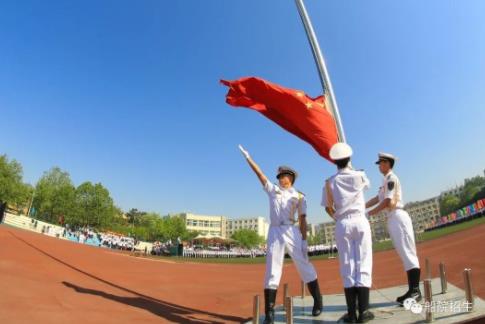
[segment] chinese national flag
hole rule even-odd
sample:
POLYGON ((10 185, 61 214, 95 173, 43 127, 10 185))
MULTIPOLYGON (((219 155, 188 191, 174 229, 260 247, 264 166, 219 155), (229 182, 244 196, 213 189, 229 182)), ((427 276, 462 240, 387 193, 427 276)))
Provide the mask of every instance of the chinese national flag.
POLYGON ((326 107, 324 95, 314 98, 307 96, 304 92, 297 90, 289 89, 256 77, 247 77, 232 81, 221 80, 221 83, 230 88, 226 96, 226 102, 233 106, 241 106, 256 110, 289 132, 310 144, 320 155, 330 161, 329 152, 332 145, 338 142, 338 136, 336 128, 335 120, 326 107))

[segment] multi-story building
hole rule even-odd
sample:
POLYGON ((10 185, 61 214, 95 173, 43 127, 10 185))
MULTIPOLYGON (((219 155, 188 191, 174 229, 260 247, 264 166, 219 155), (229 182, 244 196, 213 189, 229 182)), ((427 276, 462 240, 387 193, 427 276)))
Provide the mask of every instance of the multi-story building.
POLYGON ((371 229, 372 237, 373 241, 380 241, 385 240, 390 238, 387 228, 387 219, 384 211, 382 211, 377 214, 373 216, 369 217, 369 221, 371 229))
POLYGON ((266 240, 268 233, 269 225, 264 217, 253 217, 255 218, 233 219, 229 219, 227 222, 226 232, 227 234, 227 238, 230 238, 232 234, 238 230, 243 229, 248 229, 253 230, 257 232, 259 236, 264 237, 266 240))
POLYGON ((189 213, 182 213, 176 216, 178 216, 185 220, 186 227, 188 231, 195 231, 199 232, 201 236, 210 237, 216 237, 227 238, 227 218, 223 216, 218 216, 200 215, 189 213))
POLYGON ((461 186, 457 186, 453 188, 446 190, 442 192, 441 193, 439 197, 441 199, 445 197, 450 195, 457 196, 459 197, 462 193, 464 189, 464 187, 462 184, 461 186))
POLYGON ((315 236, 316 234, 316 225, 314 224, 309 223, 308 225, 307 223, 307 236, 310 237, 315 236))
POLYGON ((439 197, 434 197, 423 201, 407 203, 404 208, 409 214, 413 222, 414 231, 420 233, 424 231, 428 225, 434 221, 438 221, 440 214, 440 210, 439 197))
POLYGON ((335 221, 332 221, 328 222, 322 223, 315 225, 315 231, 321 235, 323 242, 321 243, 328 245, 335 244, 335 238, 334 234, 335 230, 335 221))

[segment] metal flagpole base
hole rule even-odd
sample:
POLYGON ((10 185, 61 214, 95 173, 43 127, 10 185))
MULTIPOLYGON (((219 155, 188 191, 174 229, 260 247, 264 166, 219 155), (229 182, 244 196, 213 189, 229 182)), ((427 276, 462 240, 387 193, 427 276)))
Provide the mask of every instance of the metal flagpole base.
POLYGON ((446 275, 445 264, 442 262, 440 262, 439 267, 440 275, 441 289, 441 293, 444 294, 447 292, 447 280, 446 275))
POLYGON ((286 300, 289 295, 288 287, 288 283, 286 283, 284 284, 283 295, 283 306, 285 310, 286 308, 286 300))
POLYGON ((430 262, 428 258, 426 258, 425 261, 425 278, 427 279, 431 279, 431 273, 430 262))
POLYGON ((286 318, 286 323, 289 324, 293 324, 293 302, 292 297, 288 296, 285 300, 286 318))
POLYGON ((252 323, 255 324, 259 324, 260 310, 260 297, 261 296, 258 295, 254 296, 253 305, 253 319, 252 323))
POLYGON ((432 305, 432 296, 431 279, 425 279, 424 282, 425 302, 425 319, 427 323, 429 323, 433 321, 432 305))
POLYGON ((463 271, 464 282, 465 286, 465 294, 466 302, 465 306, 467 311, 470 312, 473 310, 474 302, 473 289, 471 275, 471 269, 467 268, 463 271))

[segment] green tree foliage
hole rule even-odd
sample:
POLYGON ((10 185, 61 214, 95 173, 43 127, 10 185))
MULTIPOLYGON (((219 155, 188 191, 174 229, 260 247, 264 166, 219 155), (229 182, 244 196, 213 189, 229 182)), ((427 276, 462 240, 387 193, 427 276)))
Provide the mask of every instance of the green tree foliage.
POLYGON ((195 232, 189 232, 182 217, 172 216, 161 217, 158 213, 150 213, 139 211, 137 211, 137 215, 130 223, 130 217, 127 216, 126 222, 113 224, 110 228, 116 232, 135 237, 140 240, 149 241, 164 241, 172 240, 172 242, 176 242, 178 238, 184 241, 189 241, 196 237, 199 233, 195 232))
POLYGON ((440 200, 440 207, 441 215, 445 216, 457 210, 473 203, 477 200, 485 198, 485 177, 477 176, 472 178, 465 180, 465 184, 462 192, 460 196, 452 195, 448 195, 440 200))
POLYGON ((309 245, 315 245, 322 244, 324 240, 323 234, 321 231, 317 231, 314 235, 309 236, 307 240, 309 245))
POLYGON ((113 204, 113 201, 108 190, 103 185, 99 183, 93 185, 91 182, 84 182, 75 189, 75 204, 76 210, 71 214, 75 216, 67 220, 68 223, 76 225, 88 225, 99 228, 108 228, 113 222, 115 215, 115 208, 113 204))
POLYGON ((256 247, 260 245, 264 242, 264 238, 258 235, 256 231, 248 229, 240 229, 233 233, 234 234, 230 237, 233 239, 238 242, 239 245, 246 248, 251 248, 256 247))
POLYGON ((453 195, 449 195, 447 196, 446 196, 440 200, 440 207, 441 215, 444 216, 449 214, 453 212, 459 208, 460 206, 460 200, 457 196, 453 195))
POLYGON ((46 171, 36 184, 35 190, 29 185, 22 183, 22 166, 17 161, 8 159, 6 155, 0 155, 0 202, 5 201, 14 206, 27 209, 33 196, 32 206, 34 211, 34 217, 52 223, 57 223, 62 215, 65 223, 76 226, 88 226, 102 230, 109 230, 126 235, 134 236, 138 239, 148 241, 171 241, 176 242, 178 238, 185 240, 193 240, 199 233, 188 231, 184 220, 180 216, 162 217, 156 213, 148 213, 134 208, 124 214, 122 210, 115 206, 108 190, 100 183, 85 182, 75 187, 68 173, 56 167, 46 171))
POLYGON ((133 208, 126 213, 126 215, 128 218, 129 223, 133 225, 138 225, 141 217, 147 214, 146 212, 141 211, 137 210, 139 209, 133 208))
POLYGON ((60 216, 62 216, 72 221, 76 216, 76 200, 76 190, 71 180, 69 173, 62 171, 59 167, 55 167, 44 173, 40 180, 37 183, 35 190, 33 204, 35 211, 35 217, 53 223, 57 223, 60 216))
POLYGON ((472 203, 476 200, 482 198, 479 194, 485 187, 485 177, 477 176, 470 179, 466 179, 463 191, 461 195, 460 200, 462 207, 472 203))
POLYGON ((32 194, 32 188, 30 185, 23 183, 23 172, 21 164, 15 160, 9 160, 6 155, 0 155, 0 202, 7 202, 9 205, 14 206, 18 209, 27 208, 29 204, 32 194))

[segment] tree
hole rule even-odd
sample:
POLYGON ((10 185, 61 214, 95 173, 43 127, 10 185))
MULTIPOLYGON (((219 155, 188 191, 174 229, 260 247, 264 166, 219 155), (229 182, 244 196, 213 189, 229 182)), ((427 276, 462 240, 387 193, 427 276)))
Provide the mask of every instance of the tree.
POLYGON ((322 244, 324 240, 323 233, 322 231, 317 231, 315 234, 308 237, 308 244, 311 245, 315 245, 322 244))
POLYGON ((460 206, 460 200, 457 196, 453 195, 448 195, 446 196, 440 200, 440 206, 441 216, 445 216, 453 212, 459 208, 460 206))
POLYGON ((57 223, 60 216, 64 216, 66 220, 75 218, 75 188, 70 178, 69 173, 62 171, 59 167, 55 167, 44 173, 37 183, 34 195, 33 206, 35 209, 35 216, 52 223, 57 223))
POLYGON ((113 201, 108 190, 100 183, 93 184, 90 182, 84 182, 76 188, 75 193, 76 211, 70 214, 73 216, 70 220, 71 224, 80 225, 89 225, 95 227, 109 227, 113 221, 115 213, 115 208, 113 204, 113 201))
POLYGON ((141 211, 137 210, 139 209, 133 208, 126 213, 126 215, 128 218, 129 223, 133 225, 134 226, 138 224, 141 217, 147 214, 146 212, 141 211))
POLYGON ((480 193, 483 188, 485 188, 485 178, 480 176, 477 176, 470 179, 466 179, 464 187, 462 193, 460 197, 461 207, 463 207, 470 204, 474 202, 476 196, 480 193))
POLYGON ((172 240, 172 242, 176 242, 178 238, 183 239, 190 236, 186 228, 185 220, 181 217, 174 216, 176 217, 165 217, 163 220, 165 227, 164 239, 172 240))
POLYGON ((15 160, 9 160, 7 155, 0 155, 0 203, 5 202, 16 207, 18 209, 20 209, 28 207, 32 194, 32 187, 22 182, 23 172, 21 164, 15 160))
POLYGON ((234 234, 230 237, 235 240, 242 246, 246 248, 251 248, 256 247, 260 245, 264 242, 264 238, 258 235, 256 231, 248 229, 240 229, 233 233, 234 234))

